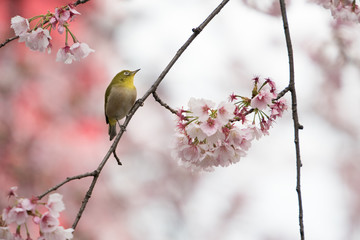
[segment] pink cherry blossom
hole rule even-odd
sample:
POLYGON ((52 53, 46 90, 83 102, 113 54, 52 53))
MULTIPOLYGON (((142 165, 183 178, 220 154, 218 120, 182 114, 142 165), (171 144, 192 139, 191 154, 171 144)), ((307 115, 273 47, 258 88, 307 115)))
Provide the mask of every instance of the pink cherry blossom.
POLYGON ((273 94, 268 91, 264 89, 262 89, 251 101, 250 105, 252 106, 250 107, 256 108, 260 110, 264 110, 267 106, 267 105, 271 104, 272 98, 273 98, 273 94))
POLYGON ((69 46, 65 46, 65 47, 59 49, 57 53, 56 61, 64 62, 66 64, 71 64, 74 59, 75 61, 75 58, 71 51, 69 46))
MULTIPOLYGON (((178 141, 173 156, 179 160, 180 165, 184 166, 194 171, 211 171, 217 166, 225 167, 237 162, 246 155, 246 151, 251 147, 252 141, 268 134, 269 129, 276 118, 282 115, 283 111, 287 109, 286 100, 272 100, 276 98, 276 86, 274 82, 268 78, 261 83, 259 77, 255 77, 252 95, 252 99, 240 96, 238 101, 234 103, 229 103, 221 102, 216 109, 213 102, 208 100, 191 98, 188 104, 189 110, 182 109, 178 111, 177 136, 178 141), (253 114, 250 126, 247 117, 253 114), (248 110, 250 106, 254 109, 248 110), (271 114, 266 112, 271 110, 271 114)), ((229 101, 233 101, 238 97, 233 93, 229 101)))
POLYGON ((233 158, 235 154, 234 149, 231 145, 224 143, 221 144, 221 145, 217 147, 214 153, 215 157, 214 155, 216 162, 215 160, 214 166, 219 166, 225 167, 229 165, 233 162, 234 159, 233 158))
POLYGON ((273 98, 277 97, 276 96, 276 86, 275 82, 270 79, 271 78, 266 78, 265 81, 269 86, 270 88, 270 93, 274 94, 273 95, 273 98))
POLYGON ((68 6, 70 13, 70 20, 71 22, 76 15, 81 15, 81 13, 76 10, 72 4, 69 4, 68 6))
POLYGON ((248 129, 254 138, 258 140, 259 139, 261 138, 263 134, 262 133, 260 129, 258 128, 253 124, 249 126, 248 125, 248 129))
POLYGON ((217 114, 217 118, 220 124, 223 125, 227 124, 231 118, 232 119, 234 116, 234 112, 235 108, 234 104, 225 102, 221 102, 218 106, 217 114))
POLYGON ((200 162, 196 163, 192 169, 196 171, 202 170, 207 171, 212 171, 214 170, 215 162, 215 156, 213 152, 206 152, 203 156, 200 162))
POLYGON ((268 131, 272 125, 273 121, 272 119, 268 119, 267 122, 264 118, 260 123, 261 130, 264 135, 269 135, 269 132, 268 131))
POLYGON ((178 153, 180 158, 184 161, 192 162, 196 162, 198 161, 200 157, 200 153, 199 149, 196 145, 192 144, 187 144, 180 148, 180 149, 178 153))
POLYGON ((239 97, 233 93, 229 96, 229 101, 232 102, 234 101, 239 97))
POLYGON ((251 144, 251 141, 256 137, 252 134, 254 133, 248 129, 244 129, 234 128, 230 130, 228 140, 229 144, 236 146, 244 150, 248 150, 250 148, 251 144))
POLYGON ((53 231, 49 232, 45 232, 43 238, 44 236, 44 240, 66 240, 74 238, 72 232, 73 234, 74 229, 70 228, 69 229, 65 229, 61 226, 59 226, 53 231))
POLYGON ((39 28, 29 33, 27 33, 20 36, 19 42, 21 42, 25 41, 27 48, 28 46, 31 50, 43 52, 48 48, 50 47, 50 41, 51 37, 48 30, 46 29, 39 28))
POLYGON ((359 9, 355 7, 354 9, 352 5, 353 4, 345 5, 340 1, 336 6, 334 2, 333 4, 330 8, 332 16, 336 19, 347 22, 359 22, 359 9))
POLYGON ((9 227, 0 227, 0 239, 9 240, 14 240, 14 236, 13 235, 10 231, 9 227))
POLYGON ((9 193, 8 191, 8 196, 9 198, 13 197, 17 197, 17 193, 16 192, 18 188, 17 186, 13 186, 15 187, 11 187, 9 193))
POLYGON ((270 106, 271 110, 271 113, 270 118, 275 120, 278 117, 282 117, 283 112, 286 110, 287 110, 287 106, 286 99, 283 98, 277 101, 273 104, 270 106))
POLYGON ((207 136, 207 135, 202 129, 199 124, 191 124, 187 126, 187 133, 189 136, 190 137, 194 139, 196 138, 200 141, 203 141, 207 136))
POLYGON ((209 100, 191 98, 188 103, 189 109, 194 115, 198 117, 199 121, 204 121, 208 119, 209 115, 209 110, 215 106, 215 103, 209 100))
POLYGON ((49 210, 52 216, 53 215, 55 217, 59 217, 60 214, 59 213, 65 209, 65 206, 62 200, 63 196, 62 195, 58 193, 54 193, 49 196, 48 201, 46 205, 46 206, 49 210))
POLYGON ((79 60, 84 58, 88 56, 91 53, 95 51, 89 47, 86 43, 82 43, 76 42, 70 48, 70 50, 74 56, 76 61, 80 61, 79 60))
POLYGON ((214 119, 210 117, 208 117, 208 118, 204 123, 203 121, 200 125, 201 130, 208 136, 210 136, 214 134, 219 130, 221 130, 221 126, 220 122, 216 119, 214 119))
POLYGON ((86 43, 82 43, 76 42, 78 43, 74 43, 71 47, 67 46, 58 50, 56 61, 64 62, 66 64, 71 64, 73 60, 74 61, 78 61, 86 57, 92 52, 94 52, 94 50, 89 47, 86 43))
POLYGON ((59 220, 49 212, 47 212, 41 217, 40 224, 40 228, 41 232, 45 233, 52 232, 56 230, 59 224, 59 220))
POLYGON ((26 199, 22 198, 18 200, 20 205, 21 205, 21 207, 27 211, 30 211, 34 209, 36 205, 31 203, 31 201, 29 199, 25 198, 26 199))
POLYGON ((50 23, 52 24, 52 28, 56 28, 57 23, 58 25, 57 29, 60 34, 62 34, 64 31, 64 25, 70 18, 70 11, 63 8, 57 8, 56 7, 54 16, 50 19, 50 23))
POLYGON ((26 210, 20 207, 13 207, 11 208, 9 207, 3 210, 2 219, 8 224, 15 223, 18 225, 25 223, 28 216, 26 210))
POLYGON ((1 215, 3 221, 7 222, 9 225, 10 220, 9 217, 9 213, 12 208, 13 207, 7 206, 9 207, 4 208, 2 213, 2 217, 1 215))
POLYGON ((26 19, 20 16, 16 16, 11 19, 11 28, 13 28, 15 32, 15 35, 18 36, 25 34, 30 28, 29 21, 26 19))

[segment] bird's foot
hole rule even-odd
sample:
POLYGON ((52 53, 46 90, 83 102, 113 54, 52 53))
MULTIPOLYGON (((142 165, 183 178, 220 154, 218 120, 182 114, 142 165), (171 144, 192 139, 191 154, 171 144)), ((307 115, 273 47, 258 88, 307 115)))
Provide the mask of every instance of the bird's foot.
POLYGON ((142 107, 144 104, 144 100, 140 98, 141 99, 139 99, 135 102, 140 105, 142 107))

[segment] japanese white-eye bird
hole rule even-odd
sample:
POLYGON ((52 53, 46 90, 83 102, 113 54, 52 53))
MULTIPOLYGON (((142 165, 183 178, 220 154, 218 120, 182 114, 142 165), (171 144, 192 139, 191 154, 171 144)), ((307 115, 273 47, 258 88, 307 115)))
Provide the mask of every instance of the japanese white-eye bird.
POLYGON ((109 85, 106 90, 105 95, 105 112, 106 122, 109 126, 108 133, 110 137, 110 142, 116 135, 116 123, 127 115, 134 104, 137 96, 137 92, 134 83, 134 76, 140 69, 134 71, 124 70, 120 72, 114 77, 109 85))

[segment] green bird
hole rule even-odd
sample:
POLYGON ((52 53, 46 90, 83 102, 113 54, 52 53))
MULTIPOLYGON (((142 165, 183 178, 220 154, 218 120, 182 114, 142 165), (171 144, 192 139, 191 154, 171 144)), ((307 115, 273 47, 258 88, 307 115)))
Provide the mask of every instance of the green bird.
POLYGON ((108 133, 110 137, 110 142, 116 135, 116 125, 117 121, 123 119, 127 115, 134 104, 137 96, 137 92, 134 83, 134 76, 140 69, 134 71, 124 70, 120 72, 114 77, 109 85, 106 90, 105 95, 105 112, 106 122, 109 126, 108 133))

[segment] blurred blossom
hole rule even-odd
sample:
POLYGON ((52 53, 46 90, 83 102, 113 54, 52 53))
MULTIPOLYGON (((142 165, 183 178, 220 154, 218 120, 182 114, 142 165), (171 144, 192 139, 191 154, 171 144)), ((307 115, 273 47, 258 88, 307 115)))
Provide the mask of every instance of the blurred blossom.
POLYGON ((13 234, 10 231, 9 227, 1 227, 0 225, 0 239, 7 240, 13 240, 14 238, 13 234))
POLYGON ((65 229, 61 226, 58 217, 60 217, 59 213, 65 209, 64 203, 62 201, 62 194, 54 193, 49 196, 47 204, 45 205, 49 210, 49 212, 41 213, 38 207, 44 205, 34 197, 32 199, 15 197, 13 204, 3 209, 2 216, 0 224, 3 224, 2 220, 8 225, 16 224, 16 231, 14 234, 10 234, 8 228, 0 228, 0 240, 2 236, 7 236, 6 240, 14 238, 15 239, 22 239, 20 230, 23 225, 27 229, 27 238, 28 240, 32 239, 28 230, 30 226, 27 222, 28 217, 31 216, 34 224, 38 225, 41 235, 38 239, 51 240, 64 240, 71 239, 72 237, 73 228, 65 229))
POLYGON ((59 213, 65 209, 65 206, 62 200, 63 196, 60 194, 56 193, 49 195, 48 201, 46 205, 46 206, 49 210, 51 214, 55 217, 59 217, 59 213))
POLYGON ((39 238, 39 240, 66 240, 71 239, 73 238, 73 234, 72 234, 74 230, 72 228, 66 229, 65 230, 62 226, 58 226, 54 231, 49 232, 45 232, 44 235, 39 238))

